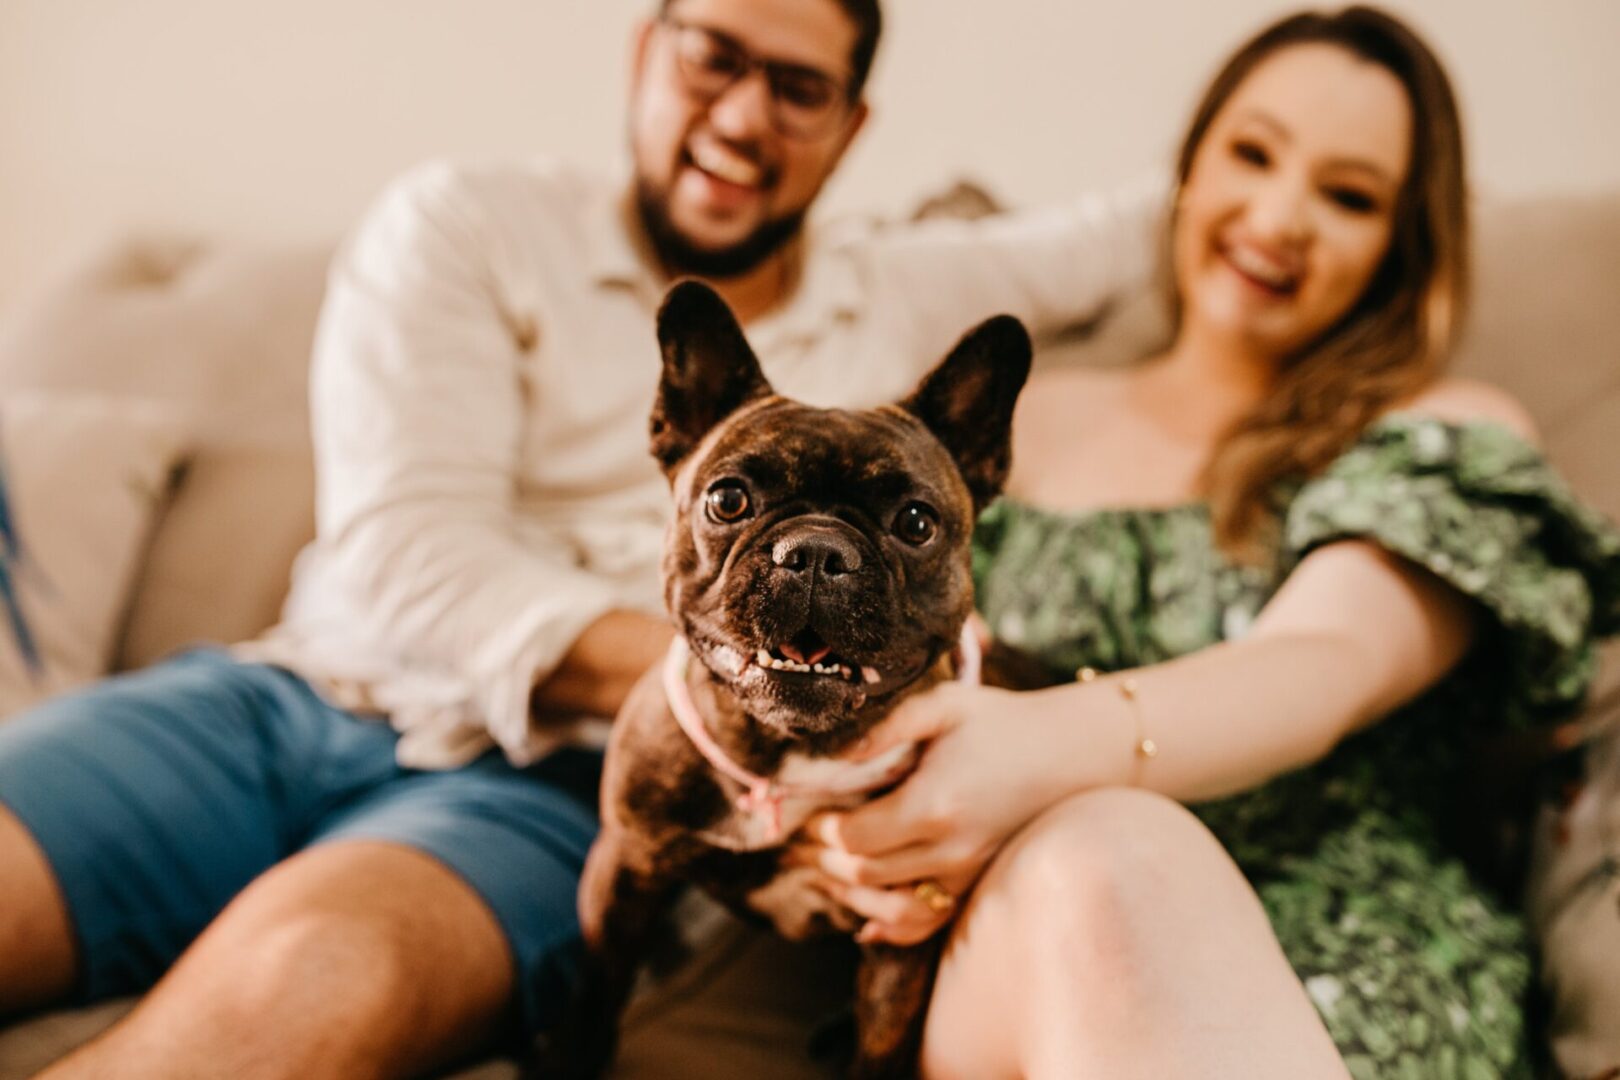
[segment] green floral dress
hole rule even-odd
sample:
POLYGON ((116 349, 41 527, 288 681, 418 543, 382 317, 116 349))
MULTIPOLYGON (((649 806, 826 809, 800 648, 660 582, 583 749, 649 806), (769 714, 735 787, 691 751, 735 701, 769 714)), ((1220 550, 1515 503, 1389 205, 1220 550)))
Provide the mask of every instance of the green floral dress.
POLYGON ((1083 664, 1111 671, 1159 662, 1242 635, 1291 569, 1313 548, 1340 538, 1363 538, 1421 565, 1476 601, 1487 627, 1458 671, 1398 715, 1346 741, 1325 760, 1247 793, 1194 807, 1250 878, 1290 959, 1357 1080, 1401 1078, 1488 1080, 1530 1074, 1524 1003, 1531 984, 1531 954, 1522 917, 1478 882, 1453 851, 1449 821, 1469 798, 1464 735, 1548 722, 1577 708, 1594 673, 1593 637, 1620 629, 1620 533, 1577 501, 1535 450, 1502 427, 1396 415, 1377 424, 1322 474, 1285 494, 1280 552, 1268 567, 1236 566, 1217 552, 1204 505, 1056 514, 1004 499, 986 511, 975 539, 975 572, 980 608, 996 636, 1032 653, 1069 678, 1083 664))

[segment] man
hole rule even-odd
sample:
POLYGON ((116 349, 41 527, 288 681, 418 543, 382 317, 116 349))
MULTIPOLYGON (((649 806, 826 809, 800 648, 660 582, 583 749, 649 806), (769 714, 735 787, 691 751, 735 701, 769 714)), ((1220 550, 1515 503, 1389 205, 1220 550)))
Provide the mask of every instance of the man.
POLYGON ((1013 311, 1039 330, 1082 319, 1147 272, 1149 220, 1092 201, 989 224, 885 229, 835 245, 802 226, 803 217, 866 119, 862 90, 880 29, 875 0, 670 0, 636 35, 630 122, 634 179, 629 192, 549 161, 476 171, 433 165, 388 191, 335 262, 311 374, 320 535, 301 562, 283 626, 234 654, 198 653, 44 706, 0 730, 0 1011, 153 989, 131 1016, 47 1076, 349 1077, 417 1073, 511 1032, 543 1027, 566 994, 577 950, 573 888, 594 829, 592 752, 566 748, 588 717, 606 717, 669 641, 654 580, 666 489, 645 447, 645 426, 658 369, 652 318, 663 289, 681 273, 708 277, 744 320, 775 387, 818 404, 868 405, 900 396, 964 328, 992 311, 1013 311))

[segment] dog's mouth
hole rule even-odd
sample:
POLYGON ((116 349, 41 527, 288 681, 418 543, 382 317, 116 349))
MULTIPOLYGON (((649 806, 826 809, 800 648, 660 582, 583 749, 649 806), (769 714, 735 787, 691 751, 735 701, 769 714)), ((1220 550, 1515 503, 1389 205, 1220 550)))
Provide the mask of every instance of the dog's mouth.
POLYGON ((791 638, 771 648, 758 648, 752 662, 761 669, 792 676, 808 676, 812 678, 835 678, 855 685, 877 683, 882 677, 876 668, 859 664, 838 653, 812 628, 806 627, 791 638))

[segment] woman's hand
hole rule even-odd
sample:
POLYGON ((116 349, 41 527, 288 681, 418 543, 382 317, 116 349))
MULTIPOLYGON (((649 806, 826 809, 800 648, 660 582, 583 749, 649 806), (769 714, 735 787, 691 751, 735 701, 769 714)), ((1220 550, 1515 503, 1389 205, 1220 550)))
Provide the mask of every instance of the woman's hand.
POLYGON ((1047 725, 1045 695, 949 683, 906 701, 848 755, 867 759, 908 741, 926 744, 918 767, 896 790, 852 811, 820 815, 809 822, 790 859, 819 867, 831 878, 826 887, 833 897, 869 920, 857 938, 863 942, 916 943, 938 931, 950 919, 955 901, 964 896, 1008 837, 1064 794, 1043 735, 1047 725))

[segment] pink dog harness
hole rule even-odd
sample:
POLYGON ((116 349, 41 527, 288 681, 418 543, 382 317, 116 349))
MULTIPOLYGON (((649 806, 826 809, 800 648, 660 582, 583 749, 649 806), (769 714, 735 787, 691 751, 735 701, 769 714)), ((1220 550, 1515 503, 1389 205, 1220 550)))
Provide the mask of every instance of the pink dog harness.
MULTIPOLYGON (((904 761, 876 780, 851 789, 835 789, 783 783, 751 772, 735 762, 723 751, 708 730, 694 703, 686 679, 691 650, 683 637, 678 636, 672 641, 663 666, 662 677, 667 700, 679 726, 707 761, 718 771, 743 786, 744 790, 735 800, 736 808, 747 814, 761 814, 766 818, 767 836, 773 843, 782 839, 782 802, 789 797, 827 798, 864 793, 890 784, 911 767, 910 761, 904 761)), ((978 683, 981 669, 981 649, 970 625, 964 624, 958 648, 958 682, 978 683)))

